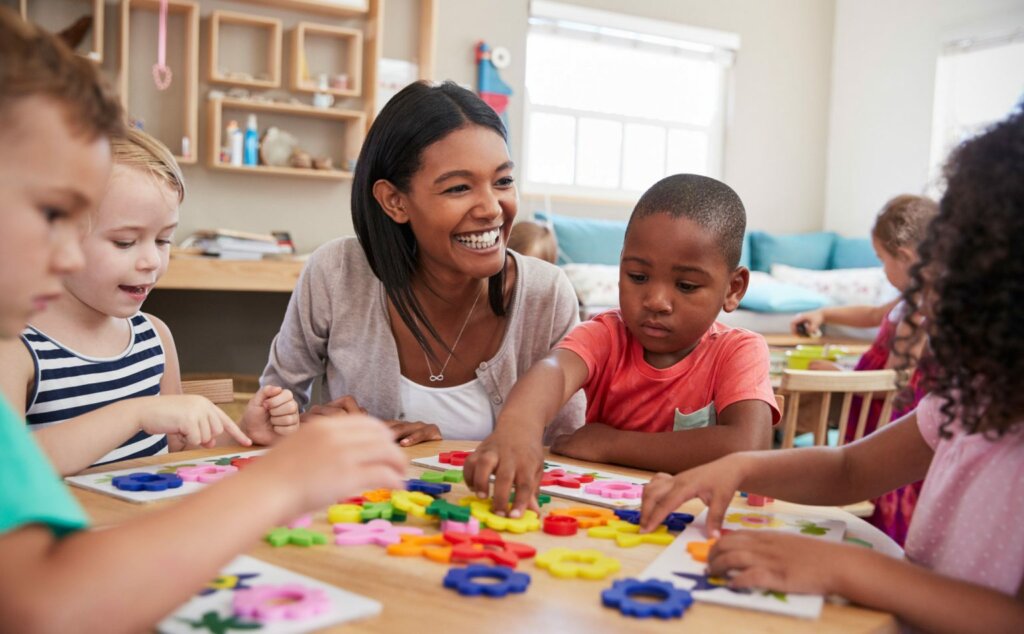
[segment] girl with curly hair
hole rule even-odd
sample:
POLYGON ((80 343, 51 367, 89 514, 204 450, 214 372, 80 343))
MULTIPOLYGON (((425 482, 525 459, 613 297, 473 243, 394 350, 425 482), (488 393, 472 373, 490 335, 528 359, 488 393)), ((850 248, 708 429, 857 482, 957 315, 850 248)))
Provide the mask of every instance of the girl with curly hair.
POLYGON ((1024 113, 1019 107, 1011 116, 955 150, 946 167, 947 188, 937 215, 919 249, 920 261, 911 271, 911 282, 903 296, 911 310, 904 320, 911 335, 894 340, 894 355, 909 360, 914 332, 927 335, 930 346, 922 382, 928 393, 914 412, 851 445, 734 454, 675 476, 660 474, 645 488, 641 526, 650 531, 681 503, 699 496, 708 506, 708 533, 717 538, 725 511, 737 489, 805 504, 840 505, 872 497, 927 476, 908 535, 905 562, 861 547, 772 532, 737 531, 721 537, 709 555, 709 574, 730 578, 730 586, 770 588, 779 591, 838 594, 854 602, 892 613, 914 628, 934 632, 1017 632, 1024 621, 1024 532, 1012 528, 1024 511, 1024 336, 1019 320, 1024 307, 1024 259, 1016 249, 1024 239, 1024 113))

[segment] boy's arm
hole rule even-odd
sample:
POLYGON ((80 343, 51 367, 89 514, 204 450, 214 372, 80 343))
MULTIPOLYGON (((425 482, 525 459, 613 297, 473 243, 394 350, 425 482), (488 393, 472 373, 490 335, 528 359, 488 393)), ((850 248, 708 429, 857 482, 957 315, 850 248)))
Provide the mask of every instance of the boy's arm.
POLYGON ((726 407, 718 416, 716 425, 698 429, 657 433, 619 430, 609 425, 590 423, 571 436, 566 436, 552 447, 553 452, 584 460, 622 465, 645 470, 675 473, 709 462, 728 454, 742 451, 768 449, 771 445, 772 412, 769 406, 761 400, 743 400, 726 407))

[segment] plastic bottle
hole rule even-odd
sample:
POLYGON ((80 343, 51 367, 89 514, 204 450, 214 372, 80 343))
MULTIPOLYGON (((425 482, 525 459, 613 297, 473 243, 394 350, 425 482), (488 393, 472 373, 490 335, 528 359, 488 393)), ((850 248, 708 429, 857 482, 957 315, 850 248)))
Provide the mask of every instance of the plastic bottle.
POLYGON ((244 164, 251 166, 258 165, 258 155, 259 145, 257 123, 256 114, 250 114, 248 118, 244 141, 244 164))
POLYGON ((243 164, 243 134, 235 120, 230 120, 227 126, 227 133, 229 152, 229 161, 231 165, 240 166, 243 164))

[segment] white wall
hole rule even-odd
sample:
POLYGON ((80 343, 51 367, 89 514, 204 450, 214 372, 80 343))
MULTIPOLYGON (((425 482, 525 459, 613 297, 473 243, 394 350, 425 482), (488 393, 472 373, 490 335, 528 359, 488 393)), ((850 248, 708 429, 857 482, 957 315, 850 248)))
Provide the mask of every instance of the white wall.
POLYGON ((943 44, 956 38, 987 35, 1024 26, 1024 0, 905 0, 838 0, 836 4, 826 191, 824 227, 848 235, 867 235, 877 212, 887 199, 899 193, 923 193, 927 190, 936 59, 943 44))

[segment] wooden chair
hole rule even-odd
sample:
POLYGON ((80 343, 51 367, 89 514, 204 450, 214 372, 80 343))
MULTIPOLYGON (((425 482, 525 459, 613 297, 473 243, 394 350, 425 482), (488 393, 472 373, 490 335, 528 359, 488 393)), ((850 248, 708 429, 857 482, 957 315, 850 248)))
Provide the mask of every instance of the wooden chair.
POLYGON ((229 378, 221 379, 208 379, 181 381, 182 393, 204 396, 216 404, 234 403, 234 391, 233 380, 229 378))
POLYGON ((824 371, 784 370, 779 392, 787 400, 782 422, 782 448, 789 448, 793 446, 802 394, 812 393, 821 395, 818 420, 814 433, 814 446, 826 445, 832 394, 842 395, 842 404, 837 423, 838 431, 838 444, 844 444, 850 409, 853 396, 861 396, 865 405, 860 409, 854 439, 859 439, 863 436, 870 407, 866 405, 876 398, 883 397, 883 404, 878 424, 879 428, 890 421, 893 401, 897 392, 896 372, 892 370, 862 371, 824 371))

